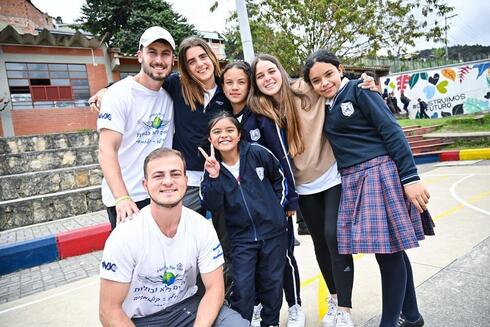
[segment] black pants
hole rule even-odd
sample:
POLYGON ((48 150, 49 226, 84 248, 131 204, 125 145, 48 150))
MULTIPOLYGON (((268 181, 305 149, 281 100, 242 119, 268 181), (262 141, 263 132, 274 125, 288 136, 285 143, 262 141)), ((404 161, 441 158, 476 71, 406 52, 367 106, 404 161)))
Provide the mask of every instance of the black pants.
POLYGON ((287 245, 286 232, 280 235, 266 240, 256 241, 231 241, 232 247, 232 273, 234 281, 233 291, 231 295, 231 307, 242 315, 243 318, 251 321, 253 313, 255 298, 258 297, 263 307, 261 313, 262 320, 261 325, 266 326, 279 324, 279 315, 282 303, 282 295, 284 271, 286 258, 285 254, 287 245))
POLYGON ((296 260, 294 256, 295 238, 294 233, 293 222, 292 217, 288 217, 287 228, 287 244, 286 263, 284 271, 284 283, 283 288, 285 297, 289 308, 296 304, 301 305, 300 288, 300 279, 299 272, 296 260))
POLYGON ((344 307, 353 307, 351 302, 354 273, 354 269, 352 255, 341 255, 338 253, 337 238, 337 218, 341 192, 341 185, 337 185, 322 192, 309 195, 299 195, 299 204, 305 221, 313 241, 317 261, 325 281, 329 290, 330 294, 337 294, 338 300, 338 305, 344 307))
POLYGON ((401 311, 409 321, 416 321, 420 316, 418 308, 412 270, 410 261, 405 251, 402 251, 390 254, 376 254, 376 259, 378 263, 381 275, 382 287, 382 313, 380 327, 390 327, 395 326, 401 311))
MULTIPOLYGON (((108 215, 109 220, 111 225, 111 231, 112 229, 113 231, 117 224, 116 222, 117 220, 117 214, 116 207, 114 206, 110 207, 106 207, 106 208, 108 215)), ((140 210, 150 204, 150 199, 146 199, 141 201, 135 202, 136 205, 140 210)))

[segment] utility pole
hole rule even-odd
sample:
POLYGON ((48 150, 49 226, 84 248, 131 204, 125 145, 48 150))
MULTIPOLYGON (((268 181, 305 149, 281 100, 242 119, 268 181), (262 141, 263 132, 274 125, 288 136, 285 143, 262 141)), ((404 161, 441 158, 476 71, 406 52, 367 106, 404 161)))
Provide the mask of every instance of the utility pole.
POLYGON ((444 14, 445 22, 445 58, 445 64, 449 63, 448 62, 448 39, 447 35, 448 27, 447 20, 453 18, 457 16, 457 14, 452 15, 450 16, 446 16, 448 15, 444 14))
POLYGON ((250 29, 247 9, 246 7, 245 0, 236 0, 236 5, 238 17, 242 46, 244 54, 244 60, 250 63, 253 59, 255 55, 254 54, 253 44, 250 29))

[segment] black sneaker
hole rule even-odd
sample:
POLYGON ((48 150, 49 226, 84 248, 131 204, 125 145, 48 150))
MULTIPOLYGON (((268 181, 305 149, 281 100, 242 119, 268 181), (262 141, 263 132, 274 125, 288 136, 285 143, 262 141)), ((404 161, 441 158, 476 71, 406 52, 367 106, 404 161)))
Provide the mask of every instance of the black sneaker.
POLYGON ((424 321, 422 315, 415 321, 414 322, 408 321, 404 315, 402 314, 400 314, 400 316, 396 326, 399 327, 420 327, 424 326, 424 321))

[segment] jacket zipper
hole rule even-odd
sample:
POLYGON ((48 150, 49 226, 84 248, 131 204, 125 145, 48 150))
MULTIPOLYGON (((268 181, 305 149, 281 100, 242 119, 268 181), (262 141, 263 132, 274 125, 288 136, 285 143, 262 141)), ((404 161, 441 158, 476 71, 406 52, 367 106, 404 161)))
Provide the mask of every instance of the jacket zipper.
POLYGON ((254 233, 254 238, 256 242, 257 240, 257 234, 255 224, 251 215, 246 201, 241 186, 240 181, 237 180, 238 184, 238 187, 240 191, 241 196, 245 205, 246 210, 252 224, 252 226, 254 233))

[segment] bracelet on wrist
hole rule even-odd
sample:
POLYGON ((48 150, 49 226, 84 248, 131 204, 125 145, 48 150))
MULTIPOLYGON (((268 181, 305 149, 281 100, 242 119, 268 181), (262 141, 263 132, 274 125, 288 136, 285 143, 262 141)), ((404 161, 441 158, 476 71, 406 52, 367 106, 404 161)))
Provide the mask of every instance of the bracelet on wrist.
POLYGON ((116 199, 115 201, 115 205, 116 205, 122 202, 127 200, 131 200, 131 197, 129 195, 125 195, 123 196, 122 196, 116 199))

